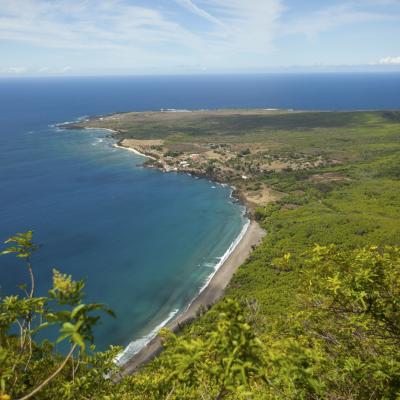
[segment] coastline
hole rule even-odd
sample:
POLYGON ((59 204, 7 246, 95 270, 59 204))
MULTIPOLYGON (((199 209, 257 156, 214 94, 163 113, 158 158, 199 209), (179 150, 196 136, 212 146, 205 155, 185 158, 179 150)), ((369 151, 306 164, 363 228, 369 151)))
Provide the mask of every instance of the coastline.
MULTIPOLYGON (((175 310, 171 311, 168 317, 157 326, 147 335, 131 343, 139 343, 140 349, 131 351, 128 345, 117 357, 115 361, 121 368, 120 376, 128 375, 134 373, 139 367, 148 362, 159 354, 163 349, 161 339, 159 335, 160 329, 166 328, 176 333, 185 325, 195 320, 198 316, 201 309, 208 309, 218 300, 223 296, 225 289, 228 285, 232 277, 237 270, 246 260, 255 246, 259 244, 262 238, 266 233, 255 220, 248 219, 242 230, 232 243, 216 266, 214 271, 207 279, 197 294, 186 307, 182 312, 175 310)), ((143 152, 130 144, 126 145, 123 144, 124 138, 111 145, 113 148, 124 149, 151 160, 158 161, 157 158, 143 152)), ((248 205, 243 197, 238 194, 233 186, 231 196, 243 203, 248 211, 248 205)), ((98 127, 86 127, 82 129, 96 129, 111 132, 111 136, 119 132, 113 129, 98 127)), ((196 174, 192 170, 190 174, 194 177, 201 177, 213 180, 213 177, 202 174, 196 174)), ((163 172, 171 172, 162 168, 157 168, 163 172)), ((229 183, 215 182, 225 185, 229 185, 229 183)), ((187 171, 174 171, 179 172, 187 173, 187 171)))
MULTIPOLYGON (((174 332, 178 331, 185 325, 196 319, 200 309, 206 309, 210 307, 223 296, 224 291, 232 277, 239 267, 248 257, 255 246, 259 244, 262 238, 266 233, 256 221, 249 219, 238 236, 232 243, 221 260, 220 265, 216 265, 215 271, 210 275, 198 293, 182 312, 172 311, 166 319, 151 332, 146 336, 138 340, 143 340, 143 347, 131 355, 129 353, 129 344, 124 350, 116 359, 121 368, 120 377, 134 373, 141 366, 160 354, 163 349, 161 339, 158 333, 164 327, 174 332)), ((124 149, 153 160, 157 160, 156 158, 142 152, 132 146, 123 146, 122 140, 112 146, 115 148, 124 149)))
POLYGON ((154 160, 156 160, 156 158, 149 155, 145 154, 141 152, 135 148, 134 147, 130 147, 124 146, 118 143, 114 144, 113 143, 112 147, 120 149, 122 149, 130 151, 136 154, 144 157, 147 158, 154 160))
POLYGON ((176 309, 170 312, 169 315, 148 334, 140 338, 129 343, 124 349, 116 358, 116 363, 121 366, 127 363, 149 343, 156 337, 161 329, 168 326, 168 324, 173 323, 175 318, 178 318, 186 312, 207 287, 214 276, 234 251, 248 231, 251 221, 247 220, 239 234, 231 244, 219 261, 214 267, 214 271, 210 274, 196 294, 183 310, 176 309))
POLYGON ((217 183, 226 184, 234 188, 234 197, 244 204, 250 213, 270 202, 278 201, 284 194, 261 182, 259 178, 263 174, 271 174, 291 168, 298 170, 319 166, 330 161, 321 156, 317 157, 300 155, 277 155, 271 150, 278 142, 265 143, 258 141, 258 137, 248 143, 241 140, 231 139, 245 127, 249 117, 262 118, 285 114, 290 111, 257 109, 221 109, 219 110, 199 110, 188 113, 155 111, 118 113, 94 117, 81 122, 61 125, 66 129, 96 129, 109 131, 119 147, 135 150, 136 154, 148 157, 143 166, 166 172, 181 172, 209 179, 217 183), (241 115, 244 119, 244 125, 234 123, 241 115), (232 125, 237 131, 233 136, 232 125), (193 136, 193 129, 199 133, 193 136))
MULTIPOLYGON (((165 328, 177 333, 182 327, 196 319, 201 309, 207 309, 223 296, 224 292, 232 277, 242 263, 243 264, 250 254, 254 247, 258 245, 265 234, 265 232, 256 221, 250 221, 246 230, 222 264, 215 272, 204 286, 197 296, 188 306, 186 309, 170 322, 165 325, 165 328)), ((158 335, 152 339, 138 352, 121 365, 120 377, 134 373, 140 366, 148 362, 159 354, 163 350, 161 337, 158 335)))

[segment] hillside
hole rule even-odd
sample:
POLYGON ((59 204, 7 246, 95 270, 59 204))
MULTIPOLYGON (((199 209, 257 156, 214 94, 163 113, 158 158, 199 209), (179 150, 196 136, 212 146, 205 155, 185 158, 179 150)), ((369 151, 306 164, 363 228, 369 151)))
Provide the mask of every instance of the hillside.
MULTIPOLYGON (((113 136, 124 146, 130 146, 153 157, 146 166, 205 176, 235 186, 237 194, 249 207, 253 216, 268 233, 233 278, 223 298, 209 310, 202 310, 197 320, 182 330, 178 336, 164 332, 165 351, 133 375, 122 378, 115 384, 101 377, 111 369, 113 352, 83 359, 81 368, 69 367, 36 398, 108 399, 399 399, 400 392, 400 111, 357 112, 290 112, 263 110, 222 110, 218 111, 128 113, 99 117, 68 126, 71 128, 100 127, 114 130, 113 136), (71 368, 76 377, 71 381, 71 368)), ((24 384, 11 389, 19 396, 34 384, 25 377, 24 384)), ((11 364, 4 379, 9 388, 14 377, 11 364)), ((50 358, 49 349, 38 351, 50 358)))

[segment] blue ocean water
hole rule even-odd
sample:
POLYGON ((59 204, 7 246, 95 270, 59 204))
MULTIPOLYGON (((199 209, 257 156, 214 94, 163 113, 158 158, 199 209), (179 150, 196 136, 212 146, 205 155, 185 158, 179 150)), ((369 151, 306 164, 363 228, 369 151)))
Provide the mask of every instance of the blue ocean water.
MULTIPOLYGON (((245 223, 240 205, 231 202, 229 188, 182 174, 166 174, 141 167, 142 157, 112 147, 113 142, 105 131, 61 131, 51 125, 85 116, 132 110, 156 110, 162 108, 184 108, 188 109, 238 107, 284 108, 329 110, 366 109, 400 109, 400 74, 322 74, 316 75, 195 76, 175 77, 58 78, 0 79, 0 241, 16 232, 33 229, 36 240, 44 245, 34 258, 39 291, 43 293, 49 288, 52 268, 57 268, 78 278, 88 278, 86 292, 89 300, 105 302, 117 312, 117 320, 106 318, 97 332, 97 346, 102 349, 109 344, 126 344, 147 334, 175 311, 183 309, 196 294, 245 223)), ((25 269, 10 257, 0 257, 0 282, 2 293, 8 293, 26 279, 25 269)))

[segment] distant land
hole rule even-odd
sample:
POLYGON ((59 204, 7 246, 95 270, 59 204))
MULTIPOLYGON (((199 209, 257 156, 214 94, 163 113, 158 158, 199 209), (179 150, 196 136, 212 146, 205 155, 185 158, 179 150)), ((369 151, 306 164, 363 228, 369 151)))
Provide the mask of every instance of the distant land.
POLYGON ((189 111, 185 110, 166 109, 161 111, 141 112, 125 112, 91 118, 82 122, 64 125, 67 128, 103 128, 111 131, 119 146, 139 152, 150 158, 144 165, 168 172, 177 171, 207 177, 218 182, 229 184, 235 188, 235 193, 245 204, 251 210, 282 198, 284 193, 268 185, 263 178, 284 173, 319 170, 308 178, 317 183, 344 181, 350 179, 337 171, 340 166, 351 160, 359 159, 361 149, 348 145, 357 141, 369 140, 361 136, 356 139, 357 131, 370 128, 378 123, 396 123, 400 118, 399 113, 392 111, 378 111, 320 112, 268 109, 230 109, 189 111))

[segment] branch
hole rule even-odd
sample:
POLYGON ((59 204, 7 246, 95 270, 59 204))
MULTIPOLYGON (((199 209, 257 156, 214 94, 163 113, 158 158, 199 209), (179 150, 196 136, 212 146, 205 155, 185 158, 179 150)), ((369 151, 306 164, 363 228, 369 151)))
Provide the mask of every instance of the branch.
POLYGON ((30 276, 31 282, 31 290, 29 296, 31 298, 33 297, 35 286, 35 282, 32 267, 30 260, 28 258, 28 263, 27 265, 30 276))
POLYGON ((38 386, 31 392, 18 400, 26 400, 30 398, 35 394, 38 392, 46 385, 56 376, 58 375, 67 363, 69 359, 72 355, 74 351, 78 344, 74 344, 70 351, 64 360, 57 369, 57 370, 38 386))
POLYGON ((215 400, 220 400, 228 394, 228 391, 226 390, 224 385, 223 385, 218 394, 215 400))

